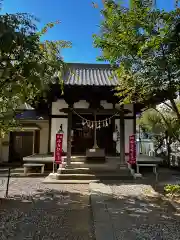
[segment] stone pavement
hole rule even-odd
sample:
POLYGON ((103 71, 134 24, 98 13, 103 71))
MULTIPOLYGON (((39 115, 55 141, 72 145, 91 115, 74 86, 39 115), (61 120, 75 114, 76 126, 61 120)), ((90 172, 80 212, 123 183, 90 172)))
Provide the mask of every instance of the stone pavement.
MULTIPOLYGON (((0 205, 0 239, 3 240, 58 240, 64 239, 73 240, 88 240, 92 239, 91 233, 92 231, 91 226, 88 185, 47 185, 41 184, 43 178, 12 178, 10 182, 9 195, 9 199, 3 199, 0 205)), ((1 194, 5 194, 2 191, 1 194)))
POLYGON ((180 218, 173 213, 173 208, 167 203, 160 200, 157 194, 150 185, 126 183, 112 184, 102 184, 90 183, 91 201, 93 211, 96 239, 97 240, 137 240, 141 239, 146 240, 159 239, 166 240, 176 240, 180 239, 180 218))

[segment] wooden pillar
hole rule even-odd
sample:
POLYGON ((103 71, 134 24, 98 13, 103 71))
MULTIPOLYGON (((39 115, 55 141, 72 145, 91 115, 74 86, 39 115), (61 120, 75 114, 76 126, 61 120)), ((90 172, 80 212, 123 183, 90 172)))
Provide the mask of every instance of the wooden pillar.
POLYGON ((97 141, 97 134, 96 121, 96 111, 94 111, 94 119, 95 123, 94 128, 94 144, 93 148, 96 149, 98 148, 97 141))
POLYGON ((72 112, 70 108, 70 105, 69 108, 68 115, 68 119, 67 134, 67 165, 70 165, 71 163, 71 144, 72 146, 71 141, 71 136, 72 120, 72 112))
POLYGON ((125 129, 124 114, 124 106, 121 106, 120 119, 120 163, 124 164, 125 162, 125 129))
POLYGON ((136 106, 134 103, 133 108, 133 132, 136 136, 136 106))
POLYGON ((49 122, 48 137, 48 153, 52 152, 51 151, 51 129, 52 125, 51 127, 52 123, 52 115, 51 117, 52 113, 52 104, 51 102, 48 108, 49 112, 49 122))

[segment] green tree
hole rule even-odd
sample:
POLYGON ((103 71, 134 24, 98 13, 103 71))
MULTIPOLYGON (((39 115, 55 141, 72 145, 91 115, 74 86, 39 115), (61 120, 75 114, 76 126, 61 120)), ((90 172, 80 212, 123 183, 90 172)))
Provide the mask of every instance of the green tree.
POLYGON ((129 2, 130 8, 133 8, 140 5, 142 6, 151 7, 155 7, 156 5, 156 0, 130 0, 129 2))
POLYGON ((1 113, 0 126, 1 134, 10 130, 14 125, 16 123, 14 117, 14 112, 19 105, 25 102, 31 104, 35 98, 37 99, 43 95, 55 78, 55 72, 56 74, 56 81, 62 82, 62 76, 65 66, 60 54, 61 49, 71 47, 71 43, 64 41, 41 41, 41 36, 44 34, 57 23, 49 23, 39 32, 37 31, 36 24, 36 20, 34 17, 27 14, 10 14, 0 15, 0 115, 1 113))
POLYGON ((177 9, 179 1, 179 0, 175 0, 175 6, 177 9))
MULTIPOLYGON (((177 118, 173 111, 165 105, 164 104, 160 107, 146 110, 147 111, 143 112, 138 122, 142 129, 146 132, 147 132, 151 133, 156 144, 156 152, 163 144, 163 140, 166 139, 167 145, 168 161, 169 159, 171 150, 170 145, 173 141, 171 140, 180 141, 180 125, 178 120, 177 122, 177 118)), ((178 100, 177 105, 180 110, 180 103, 178 100)))
POLYGON ((172 11, 168 12, 150 7, 148 7, 140 1, 136 1, 132 8, 125 8, 122 4, 118 4, 113 1, 106 1, 102 12, 104 19, 101 25, 101 31, 99 35, 95 35, 95 46, 102 49, 102 55, 99 60, 109 61, 114 69, 119 79, 119 85, 116 90, 118 96, 124 99, 124 103, 140 103, 150 107, 157 102, 162 102, 166 100, 170 101, 169 106, 175 113, 180 123, 180 113, 175 102, 176 94, 180 89, 180 81, 179 74, 180 58, 179 31, 180 33, 179 19, 180 9, 178 8, 172 11))

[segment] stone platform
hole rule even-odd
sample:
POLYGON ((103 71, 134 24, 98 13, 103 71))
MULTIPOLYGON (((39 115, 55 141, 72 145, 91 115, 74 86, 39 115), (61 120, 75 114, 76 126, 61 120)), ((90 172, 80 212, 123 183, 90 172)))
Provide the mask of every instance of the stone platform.
POLYGON ((133 179, 133 178, 128 168, 122 167, 122 170, 119 165, 111 166, 111 169, 108 165, 100 164, 90 164, 90 166, 83 167, 79 167, 71 166, 71 168, 59 168, 56 173, 52 174, 52 172, 46 179, 45 177, 44 183, 68 183, 66 182, 73 183, 78 183, 78 181, 83 182, 90 183, 88 182, 94 181, 96 182, 104 180, 128 180, 133 179))

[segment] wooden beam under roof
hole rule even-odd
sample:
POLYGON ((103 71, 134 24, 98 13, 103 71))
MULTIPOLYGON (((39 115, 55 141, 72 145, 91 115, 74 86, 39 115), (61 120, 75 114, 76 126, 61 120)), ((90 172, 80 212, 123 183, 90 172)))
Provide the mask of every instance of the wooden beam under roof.
MULTIPOLYGON (((70 109, 68 108, 63 108, 58 111, 62 112, 67 113, 70 111, 74 111, 73 110, 80 114, 94 114, 95 111, 97 113, 95 114, 102 115, 107 115, 105 114, 113 115, 117 113, 117 114, 119 113, 120 115, 121 110, 119 109, 98 109, 86 108, 88 109, 80 108, 74 108, 76 109, 72 108, 70 109)), ((130 110, 126 109, 123 110, 124 114, 133 113, 130 110)))

